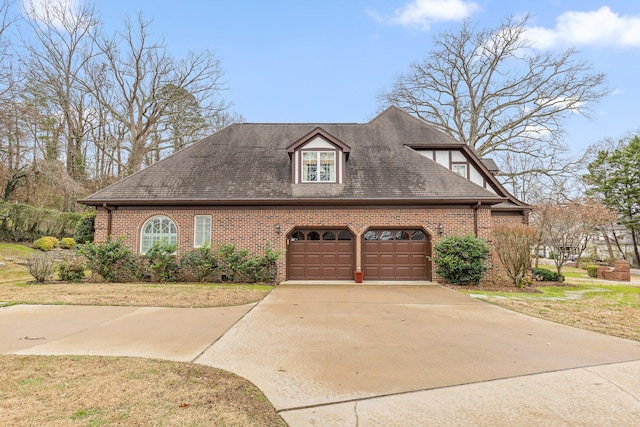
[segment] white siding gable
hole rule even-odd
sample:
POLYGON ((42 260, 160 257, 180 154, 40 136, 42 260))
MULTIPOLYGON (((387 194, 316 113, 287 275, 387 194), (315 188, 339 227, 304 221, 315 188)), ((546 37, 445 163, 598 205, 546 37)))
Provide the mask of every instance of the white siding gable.
POLYGON ((328 142, 320 136, 316 136, 316 137, 301 147, 299 148, 308 149, 324 149, 335 150, 336 148, 334 145, 328 142))
POLYGON ((466 163, 469 175, 469 179, 474 183, 490 191, 495 193, 495 191, 487 182, 484 176, 476 166, 470 163, 461 151, 457 150, 427 150, 417 149, 416 151, 420 154, 430 159, 435 161, 448 169, 453 170, 453 163, 461 164, 462 163, 466 163))

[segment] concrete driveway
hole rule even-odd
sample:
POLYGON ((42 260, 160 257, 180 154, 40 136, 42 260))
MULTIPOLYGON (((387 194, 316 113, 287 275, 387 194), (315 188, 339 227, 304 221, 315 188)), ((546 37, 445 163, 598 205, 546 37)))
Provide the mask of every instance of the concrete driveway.
POLYGON ((195 362, 233 371, 259 386, 290 426, 325 426, 528 425, 574 426, 635 425, 640 418, 640 343, 571 328, 507 311, 438 286, 369 285, 303 286, 280 285, 258 305, 223 308, 197 309, 61 306, 16 306, 0 308, 0 353, 25 354, 76 354, 143 357, 195 362))
POLYGON ((262 390, 287 422, 292 426, 321 425, 388 426, 453 425, 625 425, 630 420, 640 420, 640 343, 581 330, 514 313, 437 286, 293 286, 281 285, 195 361, 231 371, 252 381, 262 390))

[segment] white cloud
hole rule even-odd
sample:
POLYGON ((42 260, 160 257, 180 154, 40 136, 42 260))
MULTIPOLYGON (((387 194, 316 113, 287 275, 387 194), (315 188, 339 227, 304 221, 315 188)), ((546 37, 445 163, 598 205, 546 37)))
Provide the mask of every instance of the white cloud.
POLYGON ((524 129, 521 131, 519 136, 525 139, 539 140, 547 137, 551 136, 551 131, 547 127, 540 125, 525 125, 524 129))
POLYGON ((620 15, 614 12, 606 5, 595 11, 584 12, 570 11, 562 13, 557 19, 555 28, 551 29, 540 27, 531 27, 527 29, 527 38, 534 43, 534 47, 544 49, 559 45, 586 45, 609 46, 640 47, 640 15, 620 15))
POLYGON ((69 12, 74 13, 78 10, 82 0, 22 0, 22 9, 27 17, 33 19, 36 17, 49 21, 50 25, 58 27, 64 27, 62 20, 65 15, 69 12))
POLYGON ((566 110, 570 111, 577 112, 584 106, 584 103, 572 98, 568 97, 558 97, 554 99, 546 98, 540 98, 534 102, 541 107, 551 107, 556 108, 560 110, 566 110))
POLYGON ((395 10, 391 16, 381 15, 375 12, 369 11, 369 15, 381 23, 400 25, 407 27, 415 27, 425 30, 429 30, 431 23, 438 21, 458 21, 466 18, 479 9, 478 4, 472 1, 458 0, 414 0, 395 10))

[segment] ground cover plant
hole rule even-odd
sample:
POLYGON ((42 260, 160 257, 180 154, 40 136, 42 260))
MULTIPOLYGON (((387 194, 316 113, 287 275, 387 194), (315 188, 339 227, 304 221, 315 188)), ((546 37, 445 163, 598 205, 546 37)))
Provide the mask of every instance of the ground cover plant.
POLYGON ((251 382, 228 372, 195 364, 121 357, 116 358, 76 356, 28 356, 0 355, 0 412, 2 416, 0 424, 10 426, 54 425, 59 426, 104 426, 108 425, 131 426, 287 426, 264 396, 251 382))

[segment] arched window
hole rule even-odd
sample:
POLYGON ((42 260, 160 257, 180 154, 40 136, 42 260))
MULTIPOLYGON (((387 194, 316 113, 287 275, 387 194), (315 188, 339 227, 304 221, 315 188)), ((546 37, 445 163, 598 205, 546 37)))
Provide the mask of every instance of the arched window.
POLYGON ((146 221, 142 228, 141 235, 141 253, 144 254, 152 247, 155 242, 164 240, 170 244, 177 244, 177 229, 175 223, 169 218, 165 216, 155 216, 146 221))

